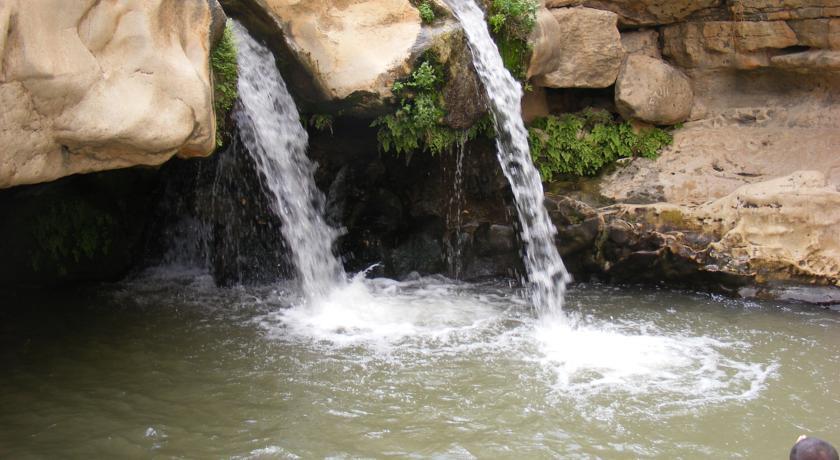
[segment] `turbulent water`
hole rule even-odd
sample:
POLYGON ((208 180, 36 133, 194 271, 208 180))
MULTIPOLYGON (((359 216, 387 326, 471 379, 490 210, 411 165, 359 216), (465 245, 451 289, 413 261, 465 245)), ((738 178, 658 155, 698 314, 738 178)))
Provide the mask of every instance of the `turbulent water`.
POLYGON ((522 88, 504 66, 501 56, 490 34, 482 12, 474 0, 445 0, 460 22, 468 39, 473 56, 473 62, 487 94, 497 134, 497 154, 504 173, 512 188, 521 227, 521 237, 525 247, 525 265, 531 285, 532 301, 540 316, 559 319, 566 285, 570 278, 555 245, 556 230, 544 206, 544 194, 539 173, 532 163, 529 149, 527 131, 521 116, 522 88))
POLYGON ((323 219, 324 198, 313 180, 314 166, 307 157, 308 135, 301 123, 297 108, 277 68, 274 56, 268 49, 256 42, 240 24, 234 23, 234 31, 237 43, 239 70, 238 86, 240 103, 233 116, 238 126, 243 143, 254 159, 261 177, 272 196, 275 211, 283 222, 282 233, 292 254, 293 261, 298 273, 303 292, 314 298, 326 295, 344 280, 343 268, 332 252, 332 246, 338 234, 323 219))
POLYGON ((580 285, 568 293, 566 309, 582 318, 575 329, 538 320, 517 291, 500 284, 467 284, 434 277, 398 282, 384 279, 358 280, 309 308, 291 307, 302 301, 297 285, 219 289, 202 273, 158 273, 116 286, 40 298, 36 295, 0 298, 0 458, 384 458, 784 458, 796 437, 803 432, 840 443, 840 380, 840 317, 835 313, 792 306, 722 300, 702 294, 580 285))

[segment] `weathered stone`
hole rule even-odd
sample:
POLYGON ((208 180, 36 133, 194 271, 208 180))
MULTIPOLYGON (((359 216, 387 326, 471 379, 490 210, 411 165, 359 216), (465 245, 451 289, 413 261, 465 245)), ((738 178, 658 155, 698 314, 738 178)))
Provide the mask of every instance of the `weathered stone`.
POLYGON ((718 21, 714 22, 695 22, 673 25, 663 29, 664 46, 663 53, 677 64, 683 67, 722 68, 728 67, 742 69, 749 69, 769 66, 771 57, 777 54, 779 50, 800 44, 796 34, 788 24, 782 21, 766 22, 733 22, 718 21))
POLYGON ((603 88, 614 84, 624 53, 617 25, 617 15, 610 12, 586 8, 562 8, 548 11, 544 9, 539 10, 537 25, 531 39, 534 49, 528 71, 528 75, 537 86, 556 88, 603 88))
POLYGON ((621 43, 627 54, 639 54, 655 58, 661 58, 661 51, 659 48, 659 33, 655 30, 639 30, 635 31, 621 32, 621 43))
POLYGON ((544 88, 538 86, 524 93, 521 104, 522 108, 522 118, 525 123, 529 123, 534 120, 541 117, 545 117, 549 115, 549 107, 545 88, 544 88))
POLYGON ((4 149, 0 164, 0 187, 49 181, 66 175, 141 165, 159 165, 176 154, 184 157, 208 155, 214 148, 214 123, 209 58, 212 12, 208 0, 170 0, 126 3, 48 0, 38 2, 8 0, 0 4, 0 100, 4 109, 0 115, 0 141, 4 149))
POLYGON ((626 119, 636 119, 659 125, 670 125, 685 121, 691 113, 693 98, 693 93, 690 80, 682 72, 659 59, 641 55, 630 55, 625 60, 620 70, 615 89, 615 100, 618 111, 626 119))
POLYGON ((798 39, 798 43, 803 46, 824 49, 840 49, 840 19, 812 19, 804 20, 788 21, 788 25, 794 30, 798 39))
POLYGON ((550 8, 562 6, 579 5, 611 11, 619 15, 619 19, 622 24, 635 26, 644 25, 657 25, 668 24, 685 20, 702 12, 719 7, 723 1, 719 0, 547 0, 545 5, 550 8))
POLYGON ((775 67, 781 68, 803 73, 811 72, 835 71, 840 70, 840 51, 818 50, 782 55, 771 58, 771 64, 775 67))
POLYGON ((711 271, 746 277, 760 285, 768 282, 791 281, 840 286, 840 234, 836 230, 840 224, 840 192, 828 185, 821 173, 810 171, 799 171, 792 175, 761 183, 744 186, 724 198, 696 207, 661 204, 641 206, 623 205, 619 207, 622 220, 636 223, 638 227, 630 226, 634 237, 641 232, 657 232, 663 235, 663 241, 670 241, 670 249, 685 254, 690 254, 699 271, 711 271), (700 233, 707 238, 689 238, 700 233))
POLYGON ((767 21, 772 20, 805 19, 813 18, 836 17, 840 16, 840 1, 836 0, 727 0, 729 9, 734 16, 754 21, 759 20, 767 21))
MULTIPOLYGON (((396 79, 404 77, 410 72, 416 44, 421 38, 421 21, 418 10, 407 0, 308 0, 222 0, 222 4, 252 28, 274 39, 268 41, 276 53, 302 65, 316 94, 311 96, 321 102, 370 98, 374 101, 362 101, 362 105, 381 103, 381 99, 391 97, 391 87, 396 79), (283 37, 283 43, 277 43, 277 37, 283 37)), ((306 77, 300 76, 291 80, 293 86, 306 77)))

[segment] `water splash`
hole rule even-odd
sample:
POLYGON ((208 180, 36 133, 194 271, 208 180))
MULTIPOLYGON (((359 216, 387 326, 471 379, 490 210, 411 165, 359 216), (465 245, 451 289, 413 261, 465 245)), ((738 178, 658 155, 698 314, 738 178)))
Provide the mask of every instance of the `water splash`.
POLYGON ((531 299, 539 317, 559 316, 562 308, 566 285, 571 279, 556 248, 555 241, 556 230, 544 206, 544 195, 540 176, 531 159, 525 126, 520 114, 522 93, 521 86, 505 68, 500 54, 488 30, 483 13, 474 0, 444 0, 463 26, 472 52, 474 65, 487 93, 497 135, 497 156, 512 189, 521 226, 521 238, 525 245, 525 264, 530 282, 531 299))
POLYGON ((234 32, 238 46, 240 107, 233 114, 243 142, 254 159, 261 178, 272 196, 274 209, 283 222, 281 231, 289 246, 304 294, 309 298, 323 298, 336 286, 345 282, 345 276, 342 266, 332 252, 332 246, 339 233, 324 221, 324 197, 314 184, 315 166, 307 159, 308 134, 300 122, 300 117, 295 104, 277 68, 274 56, 268 49, 256 42, 240 24, 234 22, 234 32))

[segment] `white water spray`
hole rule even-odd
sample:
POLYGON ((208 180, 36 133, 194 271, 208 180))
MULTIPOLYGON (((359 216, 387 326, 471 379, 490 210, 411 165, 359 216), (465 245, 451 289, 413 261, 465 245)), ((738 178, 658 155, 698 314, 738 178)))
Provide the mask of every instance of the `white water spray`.
POLYGON ((302 124, 296 106, 277 68, 274 56, 268 49, 256 42, 240 24, 234 22, 234 31, 238 46, 239 76, 238 88, 241 105, 234 115, 243 143, 254 159, 261 177, 271 194, 274 210, 281 218, 283 224, 281 230, 290 250, 305 295, 309 298, 324 298, 333 288, 344 283, 346 278, 341 264, 333 254, 332 246, 339 233, 325 222, 323 217, 324 197, 314 184, 313 175, 316 167, 307 159, 308 135, 302 124))
POLYGON ((566 285, 571 279, 556 248, 555 241, 556 230, 544 206, 544 195, 540 176, 531 159, 525 126, 521 116, 522 88, 504 66, 501 56, 488 30, 483 13, 474 0, 445 0, 460 22, 467 36, 472 53, 474 65, 487 93, 497 134, 497 155, 505 175, 510 183, 513 192, 521 226, 521 237, 525 245, 525 264, 531 284, 532 301, 539 317, 557 316, 562 309, 566 285))

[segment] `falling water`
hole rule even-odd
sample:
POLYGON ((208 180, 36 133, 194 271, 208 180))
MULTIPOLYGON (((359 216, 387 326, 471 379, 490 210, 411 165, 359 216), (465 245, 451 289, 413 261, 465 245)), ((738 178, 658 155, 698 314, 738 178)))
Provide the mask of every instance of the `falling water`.
POLYGON ((238 90, 241 103, 234 115, 243 143, 254 159, 261 177, 271 194, 273 208, 283 223, 281 231, 287 242, 305 294, 310 298, 323 297, 334 287, 345 279, 343 268, 332 252, 332 245, 339 232, 326 224, 323 217, 324 197, 314 184, 314 166, 307 157, 308 135, 301 123, 297 108, 278 70, 272 53, 254 40, 240 24, 234 23, 234 31, 238 44, 239 76, 238 90))
POLYGON ((510 183, 514 196, 521 226, 521 237, 525 245, 525 264, 531 284, 532 301, 539 315, 546 316, 559 313, 562 307, 566 284, 570 277, 555 246, 556 229, 552 223, 544 206, 544 196, 540 177, 531 160, 527 137, 527 132, 520 114, 522 90, 519 84, 505 68, 500 54, 490 35, 482 12, 474 0, 445 0, 460 22, 466 34, 473 56, 474 65, 487 93, 497 133, 497 155, 505 175, 510 183))

